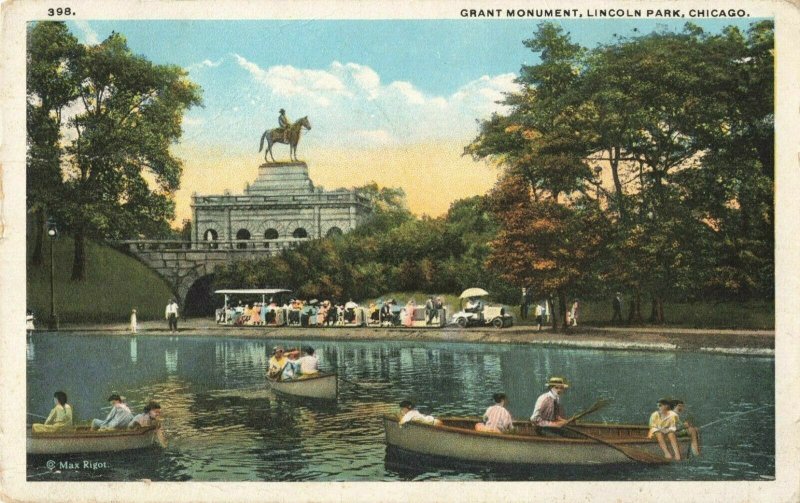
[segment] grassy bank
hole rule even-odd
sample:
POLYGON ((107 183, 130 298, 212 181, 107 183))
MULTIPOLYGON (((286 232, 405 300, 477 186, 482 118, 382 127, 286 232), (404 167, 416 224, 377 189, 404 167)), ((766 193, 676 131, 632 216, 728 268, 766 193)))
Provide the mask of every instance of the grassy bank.
MULTIPOLYGON (((114 249, 92 242, 87 243, 87 278, 81 282, 70 281, 73 253, 73 242, 71 238, 64 236, 54 241, 55 287, 55 302, 57 315, 61 321, 78 322, 109 322, 129 319, 131 309, 136 308, 139 320, 161 319, 167 301, 172 295, 168 286, 158 275, 134 259, 114 249)), ((44 323, 50 312, 50 286, 49 279, 50 263, 49 242, 44 243, 44 265, 36 267, 27 266, 27 307, 32 309, 40 323, 44 323)))
MULTIPOLYGON (((724 302, 666 303, 664 307, 667 326, 686 328, 774 330, 774 302, 751 301, 749 302, 724 302)), ((612 314, 611 299, 605 300, 582 300, 579 321, 582 325, 599 326, 609 326, 612 314)), ((429 294, 421 292, 392 292, 381 297, 381 299, 394 298, 401 306, 413 298, 418 305, 423 305, 429 294)), ((533 323, 533 307, 529 311, 529 320, 523 321, 520 316, 520 305, 508 305, 515 318, 515 323, 533 323)), ((457 295, 442 295, 445 305, 458 310, 460 304, 457 295)), ((650 303, 645 303, 642 307, 642 314, 645 321, 650 317, 650 303)), ((627 304, 623 308, 623 319, 627 320, 628 313, 627 304)), ((369 299, 366 303, 375 299, 369 299)))

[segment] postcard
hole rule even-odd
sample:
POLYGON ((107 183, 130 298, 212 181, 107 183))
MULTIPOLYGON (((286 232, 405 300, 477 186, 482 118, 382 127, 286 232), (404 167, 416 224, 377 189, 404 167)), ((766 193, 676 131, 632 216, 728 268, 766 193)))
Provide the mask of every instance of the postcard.
POLYGON ((8 501, 537 501, 797 501, 798 415, 790 400, 798 388, 797 296, 798 133, 798 9, 787 2, 549 2, 154 1, 143 2, 6 2, 2 7, 2 240, 0 490, 8 501))

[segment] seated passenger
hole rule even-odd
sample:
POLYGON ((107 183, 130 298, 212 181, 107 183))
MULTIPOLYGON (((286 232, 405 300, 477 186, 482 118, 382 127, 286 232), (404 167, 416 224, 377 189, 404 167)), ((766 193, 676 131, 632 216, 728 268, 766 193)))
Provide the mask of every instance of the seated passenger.
POLYGON ((122 397, 117 393, 112 393, 107 400, 111 403, 111 409, 105 420, 95 419, 92 420, 92 429, 107 429, 126 428, 133 418, 131 411, 123 401, 122 397))
POLYGON ((368 310, 369 322, 372 323, 379 323, 379 311, 376 304, 372 301, 369 305, 368 310))
POLYGON ((470 297, 466 305, 464 310, 467 312, 482 313, 483 309, 483 303, 479 297, 470 297))
POLYGON ((701 452, 699 440, 699 431, 694 425, 693 418, 686 412, 684 402, 679 399, 673 401, 673 410, 677 415, 677 427, 676 434, 679 436, 683 436, 688 434, 691 438, 691 445, 692 453, 697 456, 701 456, 701 452))
POLYGON ((128 426, 128 428, 146 428, 155 424, 161 415, 161 407, 159 403, 151 400, 144 408, 143 413, 134 416, 131 422, 128 426))
POLYGON ((390 326, 393 324, 393 320, 392 305, 393 301, 389 300, 390 301, 385 302, 380 309, 380 321, 382 325, 386 326, 390 326))
POLYGON ((430 415, 426 416, 420 413, 412 402, 408 400, 404 400, 399 404, 400 408, 400 419, 399 424, 402 425, 412 421, 437 426, 441 426, 442 422, 430 415))
POLYGON ((54 406, 44 423, 36 423, 32 425, 32 432, 37 433, 52 432, 73 427, 73 412, 72 408, 67 402, 67 395, 62 391, 58 391, 54 393, 54 406))
POLYGON ((253 325, 262 325, 262 320, 261 315, 262 307, 261 303, 255 303, 251 312, 251 321, 253 325))
POLYGON ((508 402, 505 393, 494 393, 493 398, 495 404, 487 409, 483 416, 484 422, 475 424, 475 430, 480 431, 498 433, 506 433, 513 429, 513 420, 511 414, 506 408, 508 402))
POLYGON ((356 319, 356 309, 358 308, 358 304, 351 299, 344 305, 344 321, 348 323, 354 323, 356 319))
POLYGON ((307 346, 303 348, 303 355, 298 361, 300 365, 300 371, 301 375, 306 375, 315 374, 319 372, 318 365, 318 358, 314 355, 315 351, 313 347, 307 346))
POLYGON ((680 460, 680 450, 678 444, 676 435, 677 425, 677 415, 672 409, 672 404, 670 400, 666 399, 662 399, 658 401, 658 410, 652 413, 649 422, 650 429, 648 434, 648 438, 655 436, 664 454, 665 458, 670 459, 680 460), (664 437, 668 438, 674 453, 674 456, 670 453, 664 437))

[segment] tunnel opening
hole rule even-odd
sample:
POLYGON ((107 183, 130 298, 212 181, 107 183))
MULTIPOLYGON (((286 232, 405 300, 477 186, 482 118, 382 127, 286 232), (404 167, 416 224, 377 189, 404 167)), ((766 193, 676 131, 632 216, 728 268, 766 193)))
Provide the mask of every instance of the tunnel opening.
POLYGON ((214 299, 213 290, 212 290, 214 275, 210 274, 201 277, 192 284, 187 293, 184 304, 184 312, 186 317, 204 317, 213 316, 216 308, 221 307, 216 305, 216 301, 221 301, 221 299, 214 299))

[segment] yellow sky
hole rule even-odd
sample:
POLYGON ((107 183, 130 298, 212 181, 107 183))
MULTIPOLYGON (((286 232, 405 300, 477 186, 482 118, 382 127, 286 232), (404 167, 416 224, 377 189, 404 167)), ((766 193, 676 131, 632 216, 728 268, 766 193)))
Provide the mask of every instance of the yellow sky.
MULTIPOLYGON (((299 155, 308 164, 310 177, 315 184, 329 190, 341 187, 349 188, 375 181, 381 186, 400 187, 405 190, 409 207, 414 213, 435 216, 445 213, 454 200, 486 193, 496 182, 497 171, 484 162, 474 162, 468 157, 462 157, 464 143, 458 141, 450 143, 431 143, 369 149, 319 150, 299 155)), ((176 223, 191 217, 190 200, 192 192, 205 195, 221 194, 227 189, 233 194, 241 194, 246 184, 256 180, 259 165, 263 162, 263 154, 233 154, 217 149, 195 149, 179 146, 174 150, 177 156, 184 160, 184 172, 180 189, 176 194, 176 223)), ((281 151, 275 159, 282 160, 288 156, 287 152, 281 151)))

